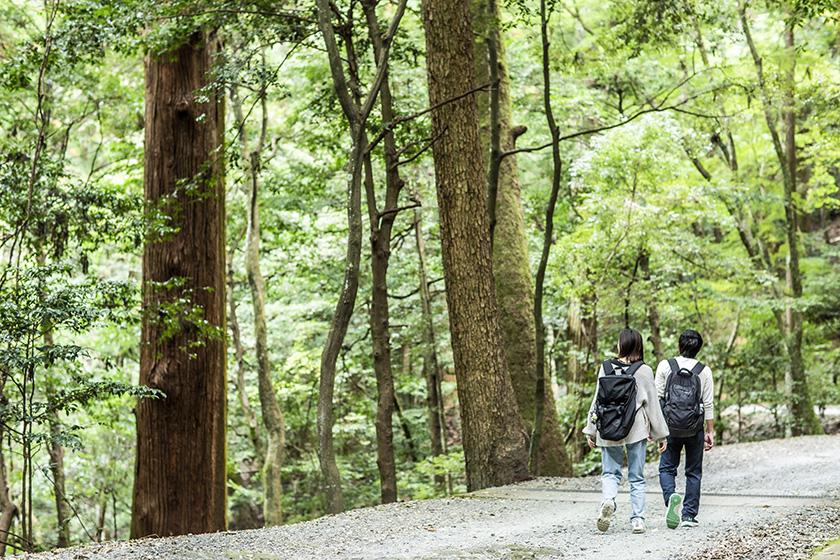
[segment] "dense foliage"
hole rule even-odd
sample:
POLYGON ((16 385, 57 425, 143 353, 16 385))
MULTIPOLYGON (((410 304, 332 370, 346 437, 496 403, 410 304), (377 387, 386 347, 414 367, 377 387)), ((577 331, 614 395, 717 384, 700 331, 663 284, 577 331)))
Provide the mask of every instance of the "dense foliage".
MULTIPOLYGON (((137 384, 140 333, 140 273, 144 242, 170 231, 166 211, 143 205, 143 58, 166 52, 196 29, 218 28, 225 48, 215 67, 212 87, 227 97, 226 152, 228 291, 228 519, 233 529, 262 526, 262 442, 253 313, 245 260, 249 181, 258 176, 268 344, 275 393, 285 418, 284 521, 308 520, 326 512, 317 457, 316 413, 320 357, 343 276, 346 233, 346 179, 350 134, 334 92, 313 3, 110 0, 0 0, 0 471, 9 491, 0 508, 17 514, 9 545, 37 549, 128 535, 134 456, 133 406, 138 398, 166 398, 137 384), (67 528, 56 527, 56 508, 65 508, 67 528), (242 148, 241 138, 260 148, 254 157, 242 148)), ((626 324, 644 332, 649 360, 674 353, 680 330, 693 325, 708 341, 702 357, 716 372, 718 431, 725 441, 790 434, 785 386, 789 351, 776 319, 795 309, 804 315, 802 354, 811 398, 820 411, 840 401, 836 366, 840 353, 840 24, 831 2, 669 2, 549 1, 551 97, 561 134, 562 184, 545 289, 548 358, 562 429, 580 472, 592 463, 578 434, 593 392, 595 363, 611 353, 617 331, 626 324), (786 287, 789 257, 783 173, 768 126, 781 128, 785 110, 795 113, 798 187, 792 198, 798 213, 802 297, 794 297, 786 287), (767 410, 772 424, 758 428, 741 420, 748 410, 767 410), (742 7, 762 63, 761 75, 745 38, 742 7), (794 46, 784 44, 785 25, 793 26, 794 46), (788 72, 794 72, 795 93, 790 107, 788 72)), ((394 426, 399 499, 418 499, 464 491, 465 481, 441 258, 428 113, 423 26, 419 1, 410 1, 390 55, 390 85, 398 118, 404 188, 394 227, 389 276, 391 355, 396 387, 394 426), (442 366, 446 454, 431 457, 423 366, 426 340, 420 300, 416 220, 425 235, 437 356, 442 366)), ((506 48, 514 124, 527 126, 517 154, 529 254, 536 271, 553 169, 543 102, 539 12, 532 1, 511 0, 502 6, 502 37, 506 48)), ((371 505, 379 500, 374 423, 377 401, 368 313, 372 288, 370 267, 362 266, 357 306, 339 356, 335 398, 335 447, 348 507, 371 505)), ((343 46, 357 52, 359 84, 370 84, 376 66, 358 2, 335 2, 343 46)), ((388 127, 375 110, 366 125, 372 138, 388 127)), ((376 10, 386 22, 396 5, 383 0, 376 10)), ((158 311, 181 319, 192 311, 186 306, 158 311)), ((376 158, 372 179, 383 183, 386 171, 376 158)), ((364 243, 362 262, 370 260, 369 243, 364 243)))

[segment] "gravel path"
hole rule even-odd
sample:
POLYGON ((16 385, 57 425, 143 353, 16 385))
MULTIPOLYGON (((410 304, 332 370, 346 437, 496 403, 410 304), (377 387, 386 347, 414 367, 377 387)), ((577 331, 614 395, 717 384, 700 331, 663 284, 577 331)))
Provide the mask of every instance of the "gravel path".
POLYGON ((836 461, 840 454, 840 436, 819 436, 719 447, 708 454, 704 469, 704 491, 698 529, 667 530, 654 465, 648 465, 648 532, 643 535, 630 534, 628 495, 620 495, 617 516, 610 530, 602 535, 593 526, 599 497, 597 476, 581 479, 543 478, 512 486, 486 490, 458 498, 401 503, 357 510, 308 522, 268 529, 113 543, 30 556, 39 560, 176 560, 200 559, 217 560, 375 559, 580 559, 584 558, 663 559, 808 558, 812 548, 840 535, 840 472, 836 461))

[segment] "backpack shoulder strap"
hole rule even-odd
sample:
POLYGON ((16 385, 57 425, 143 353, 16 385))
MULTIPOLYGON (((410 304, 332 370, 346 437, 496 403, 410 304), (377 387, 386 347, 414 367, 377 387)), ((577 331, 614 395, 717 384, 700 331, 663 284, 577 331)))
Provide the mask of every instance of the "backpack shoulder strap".
POLYGON ((676 359, 674 358, 670 358, 669 360, 668 358, 668 363, 671 369, 671 373, 675 374, 675 373, 679 372, 681 368, 678 364, 676 359))
POLYGON ((680 369, 675 358, 671 358, 667 360, 671 370, 668 374, 666 378, 666 383, 663 400, 667 403, 669 399, 669 396, 672 383, 673 376, 677 374, 680 369))
POLYGON ((695 366, 691 370, 693 374, 699 376, 699 375, 705 368, 706 367, 704 363, 698 361, 695 366))
POLYGON ((627 375, 635 375, 635 373, 639 370, 641 366, 645 365, 643 361, 639 360, 640 361, 634 362, 627 368, 627 369, 624 373, 627 375))
POLYGON ((614 367, 611 361, 612 360, 606 360, 602 363, 602 367, 605 375, 610 375, 614 374, 614 367))

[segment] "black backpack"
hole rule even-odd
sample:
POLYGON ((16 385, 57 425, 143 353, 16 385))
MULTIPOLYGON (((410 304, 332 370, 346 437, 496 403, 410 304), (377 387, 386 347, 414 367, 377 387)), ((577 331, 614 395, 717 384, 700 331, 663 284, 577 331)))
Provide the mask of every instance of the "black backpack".
POLYGON ((671 371, 668 376, 662 405, 663 413, 672 436, 679 437, 690 437, 695 435, 703 428, 704 414, 701 404, 702 398, 699 375, 706 366, 699 361, 692 369, 681 368, 674 358, 668 360, 671 371))
POLYGON ((617 361, 608 360, 603 363, 604 375, 598 379, 598 385, 595 409, 597 429, 602 439, 610 441, 620 441, 627 437, 634 423, 636 412, 636 403, 637 387, 634 375, 644 362, 638 361, 628 365, 617 361))

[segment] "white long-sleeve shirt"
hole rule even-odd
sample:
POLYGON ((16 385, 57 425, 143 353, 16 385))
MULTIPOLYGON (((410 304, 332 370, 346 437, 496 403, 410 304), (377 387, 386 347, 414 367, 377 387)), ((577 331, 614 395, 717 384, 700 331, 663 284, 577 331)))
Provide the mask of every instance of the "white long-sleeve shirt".
MULTIPOLYGON (((714 419, 714 385, 712 373, 710 368, 707 366, 700 372, 699 376, 701 387, 701 398, 704 411, 704 416, 705 420, 710 420, 714 419)), ((662 360, 657 367, 655 377, 655 381, 657 392, 659 399, 664 399, 666 387, 668 377, 671 373, 671 368, 667 360, 662 360)), ((690 370, 699 362, 695 359, 679 356, 675 358, 680 367, 690 370)))

